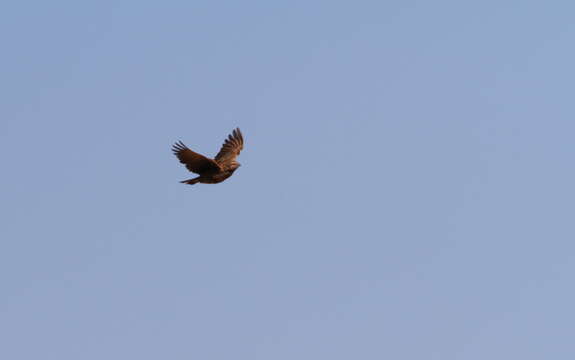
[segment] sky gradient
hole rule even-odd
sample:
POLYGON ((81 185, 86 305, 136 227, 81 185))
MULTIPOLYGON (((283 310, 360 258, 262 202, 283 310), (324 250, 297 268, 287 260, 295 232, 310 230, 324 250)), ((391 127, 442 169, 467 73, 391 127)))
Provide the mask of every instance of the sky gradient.
POLYGON ((575 352, 573 191, 575 47, 575 4, 565 1, 235 1, 19 1, 0 5, 0 35, 2 39, 0 149, 2 164, 0 215, 0 334, 2 359, 112 360, 193 359, 307 360, 390 359, 484 360, 489 359, 572 359, 575 352), (169 151, 176 139, 211 157, 234 127, 241 127, 246 143, 236 174, 220 185, 181 185, 191 175, 169 151))

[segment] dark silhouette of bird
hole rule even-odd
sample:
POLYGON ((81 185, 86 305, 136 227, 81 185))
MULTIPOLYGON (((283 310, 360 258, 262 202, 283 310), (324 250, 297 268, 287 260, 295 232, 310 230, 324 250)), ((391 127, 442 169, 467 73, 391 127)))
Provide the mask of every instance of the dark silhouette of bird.
POLYGON ((193 185, 197 183, 216 184, 228 179, 241 165, 235 160, 243 148, 244 140, 239 128, 235 128, 224 142, 220 150, 213 160, 191 150, 180 141, 173 145, 172 150, 182 164, 184 164, 188 170, 199 175, 198 177, 182 181, 182 183, 193 185))

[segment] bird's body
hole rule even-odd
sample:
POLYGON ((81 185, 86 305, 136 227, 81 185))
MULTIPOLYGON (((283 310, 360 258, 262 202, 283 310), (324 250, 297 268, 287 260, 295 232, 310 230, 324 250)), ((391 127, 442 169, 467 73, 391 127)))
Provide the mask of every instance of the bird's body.
POLYGON ((235 170, 220 171, 216 172, 211 172, 202 174, 202 175, 192 179, 182 181, 180 182, 192 185, 197 183, 214 184, 222 182, 231 176, 235 170))
POLYGON ((236 159, 243 147, 244 139, 238 127, 226 139, 219 152, 214 159, 208 158, 189 149, 180 141, 173 146, 172 150, 181 163, 185 164, 188 170, 200 175, 196 178, 180 181, 183 183, 192 185, 198 183, 214 184, 222 182, 228 178, 241 166, 236 159))

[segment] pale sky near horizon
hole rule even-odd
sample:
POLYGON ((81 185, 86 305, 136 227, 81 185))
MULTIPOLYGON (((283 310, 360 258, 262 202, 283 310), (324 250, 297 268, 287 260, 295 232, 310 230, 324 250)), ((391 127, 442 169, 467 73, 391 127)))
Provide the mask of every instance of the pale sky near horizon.
POLYGON ((575 4, 567 1, 182 1, 13 1, 0 5, 2 57, 0 156, 2 160, 0 250, 0 358, 13 360, 236 359, 264 360, 431 359, 445 360, 572 359, 575 354, 573 188, 575 4), (186 186, 177 182, 192 177, 170 152, 171 143, 179 139, 196 151, 212 157, 233 128, 241 127, 246 141, 239 170, 223 184, 186 186))

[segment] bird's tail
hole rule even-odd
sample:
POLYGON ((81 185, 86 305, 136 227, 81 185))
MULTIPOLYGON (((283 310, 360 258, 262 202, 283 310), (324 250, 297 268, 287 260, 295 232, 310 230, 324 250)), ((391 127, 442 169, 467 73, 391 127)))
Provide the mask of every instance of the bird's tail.
POLYGON ((190 179, 182 181, 179 182, 187 184, 192 185, 198 183, 200 178, 198 177, 196 178, 190 179))

